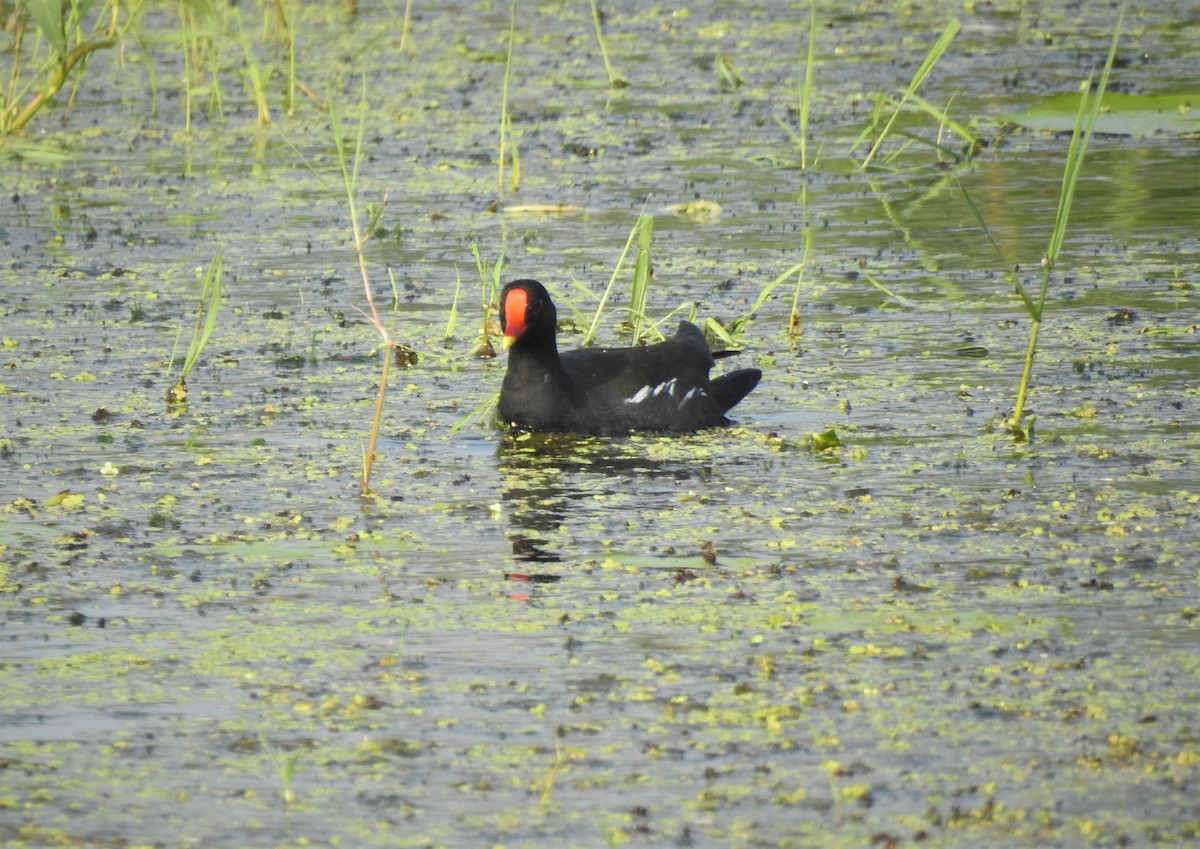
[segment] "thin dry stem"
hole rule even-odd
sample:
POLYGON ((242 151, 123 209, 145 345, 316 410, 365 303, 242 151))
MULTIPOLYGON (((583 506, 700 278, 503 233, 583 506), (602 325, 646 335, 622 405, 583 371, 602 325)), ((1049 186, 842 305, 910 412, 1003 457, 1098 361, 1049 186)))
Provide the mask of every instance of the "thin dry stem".
MULTIPOLYGON (((381 423, 390 367, 395 345, 386 327, 379 316, 375 301, 367 267, 365 252, 366 237, 362 232, 355 207, 352 201, 351 206, 351 220, 360 272, 369 309, 370 319, 383 340, 383 366, 369 435, 366 453, 363 460, 363 475, 360 484, 360 495, 366 495, 371 492, 369 481, 376 454, 376 447, 381 423)), ((381 203, 380 212, 386 205, 387 199, 385 195, 381 203)))

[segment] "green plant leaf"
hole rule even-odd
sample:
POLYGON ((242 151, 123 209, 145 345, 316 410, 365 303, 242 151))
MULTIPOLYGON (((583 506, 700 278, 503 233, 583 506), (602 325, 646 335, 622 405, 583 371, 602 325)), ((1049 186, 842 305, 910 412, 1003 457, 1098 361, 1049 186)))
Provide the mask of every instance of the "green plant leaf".
MULTIPOLYGON (((1105 93, 1095 125, 1095 132, 1112 135, 1147 136, 1158 133, 1181 134, 1200 133, 1200 92, 1156 95, 1113 93, 1105 93)), ((1005 115, 1002 119, 1030 129, 1046 132, 1068 132, 1073 129, 1075 116, 1079 103, 1079 94, 1065 93, 1045 98, 1019 115, 1005 115)))
POLYGON ((842 447, 843 444, 833 428, 820 433, 813 432, 808 434, 807 438, 810 449, 815 453, 819 453, 833 450, 842 447))
POLYGON ((61 58, 66 53, 66 33, 63 12, 63 0, 29 0, 28 8, 42 34, 49 41, 57 56, 61 58))

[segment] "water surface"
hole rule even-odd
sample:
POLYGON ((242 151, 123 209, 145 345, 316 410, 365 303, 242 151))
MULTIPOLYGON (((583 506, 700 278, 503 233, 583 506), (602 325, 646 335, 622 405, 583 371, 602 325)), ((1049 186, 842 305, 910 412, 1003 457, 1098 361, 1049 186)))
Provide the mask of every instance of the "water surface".
MULTIPOLYGON (((1054 277, 1035 372, 1036 441, 1017 445, 995 425, 1012 409, 1029 326, 1008 274, 1038 286, 1068 139, 1014 128, 1001 118, 1077 86, 1109 48, 1113 11, 1095 4, 984 4, 960 13, 964 29, 922 90, 989 142, 974 161, 954 161, 916 144, 890 167, 861 172, 851 147, 880 92, 904 87, 945 23, 944 10, 887 5, 820 14, 810 170, 776 118, 793 126, 808 7, 607 8, 609 58, 630 87, 608 89, 587 6, 549 3, 518 16, 509 100, 522 177, 518 192, 498 191, 495 153, 509 14, 500 4, 414 4, 415 55, 400 52, 400 21, 365 3, 354 20, 319 5, 294 10, 301 81, 354 121, 363 72, 370 100, 361 200, 388 202, 367 254, 391 332, 421 356, 391 384, 372 500, 357 497, 357 482, 378 372, 327 115, 306 97, 284 114, 281 66, 269 87, 275 123, 259 130, 239 72, 240 48, 225 40, 223 119, 197 112, 185 133, 177 18, 152 10, 140 43, 92 59, 70 109, 57 102, 1 160, 0 365, 0 841, 8 845, 302 846, 890 845, 969 846, 1185 845, 1196 838, 1196 525, 1196 143, 1174 135, 1093 138, 1064 254, 1054 277), (472 252, 551 285, 563 315, 585 329, 642 205, 655 214, 651 309, 734 321, 814 241, 801 292, 803 336, 786 336, 793 282, 783 284, 738 337, 765 380, 738 409, 740 428, 680 438, 509 440, 484 423, 451 429, 498 390, 504 361, 476 359, 481 291, 472 252), (183 408, 165 404, 172 351, 193 325, 201 275, 215 255, 226 263, 226 303, 183 408), (693 219, 666 210, 696 199, 720 204, 720 216, 693 219), (726 91, 714 67, 723 55, 746 83, 726 91), (814 454, 808 435, 832 429, 843 447, 814 454), (983 211, 1000 252, 982 235, 958 184, 983 211), (561 216, 512 212, 523 203, 577 206, 561 216)), ((1127 12, 1115 90, 1185 92, 1195 81, 1197 21, 1185 3, 1157 2, 1127 12)), ((600 335, 620 343, 622 287, 600 335)), ((929 140, 938 130, 915 116, 907 129, 929 140)))

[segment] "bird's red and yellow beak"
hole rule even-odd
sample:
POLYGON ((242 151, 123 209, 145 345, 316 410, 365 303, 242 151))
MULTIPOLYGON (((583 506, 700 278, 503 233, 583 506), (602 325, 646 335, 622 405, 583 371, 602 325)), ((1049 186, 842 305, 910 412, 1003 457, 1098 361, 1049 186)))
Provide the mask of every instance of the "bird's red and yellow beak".
POLYGON ((504 332, 502 346, 506 351, 522 336, 526 329, 526 318, 528 303, 528 294, 524 289, 515 288, 508 292, 502 308, 502 325, 504 332))

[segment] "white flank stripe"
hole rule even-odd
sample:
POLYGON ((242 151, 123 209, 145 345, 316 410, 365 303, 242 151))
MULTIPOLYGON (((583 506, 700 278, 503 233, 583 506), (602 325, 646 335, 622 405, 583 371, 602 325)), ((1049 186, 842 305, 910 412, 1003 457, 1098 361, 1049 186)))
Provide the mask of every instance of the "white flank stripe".
POLYGON ((629 404, 641 403, 649 397, 650 397, 652 390, 649 385, 643 387, 631 397, 625 399, 624 403, 629 404))
POLYGON ((664 393, 674 396, 677 380, 675 377, 670 380, 659 384, 653 387, 647 385, 638 390, 633 396, 625 399, 624 403, 629 404, 641 403, 649 398, 658 396, 664 393))

